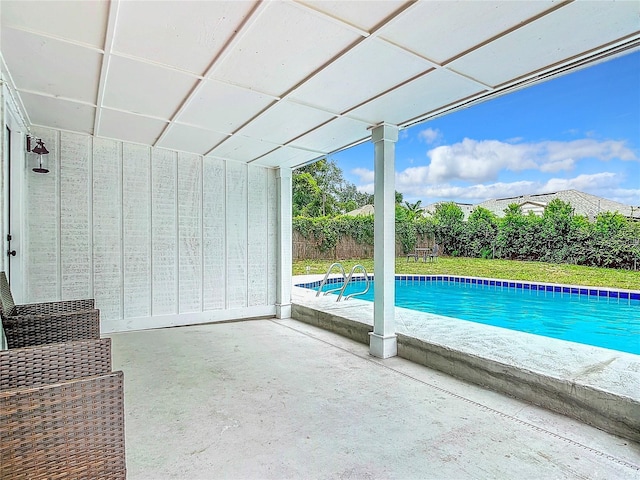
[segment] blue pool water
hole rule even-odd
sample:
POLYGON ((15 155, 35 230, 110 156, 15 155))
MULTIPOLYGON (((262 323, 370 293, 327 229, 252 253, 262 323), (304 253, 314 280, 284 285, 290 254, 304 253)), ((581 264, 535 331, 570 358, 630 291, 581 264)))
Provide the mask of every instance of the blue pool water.
MULTIPOLYGON (((579 294, 580 290, 552 287, 553 291, 546 291, 545 287, 519 284, 520 288, 468 283, 449 280, 396 280, 396 306, 422 311, 554 338, 602 347, 640 355, 640 302, 635 294, 624 293, 625 298, 613 298, 603 296, 601 291, 583 290, 583 294, 579 294), (564 293, 573 290, 577 293, 564 293)), ((346 294, 362 290, 362 283, 356 282, 348 286, 346 294)), ((356 298, 373 301, 373 286, 366 295, 356 298)), ((327 285, 324 290, 334 288, 338 285, 327 285)), ((516 287, 516 283, 505 283, 516 287)))

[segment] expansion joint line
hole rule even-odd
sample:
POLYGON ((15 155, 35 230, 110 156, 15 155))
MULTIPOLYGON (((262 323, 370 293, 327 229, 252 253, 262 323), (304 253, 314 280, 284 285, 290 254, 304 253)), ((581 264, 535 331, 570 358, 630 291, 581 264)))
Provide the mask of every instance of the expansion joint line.
POLYGON ((517 418, 513 416, 472 400, 450 391, 417 378, 384 364, 379 360, 362 356, 328 341, 315 336, 307 332, 302 331, 290 326, 274 321, 279 325, 285 327, 318 341, 381 367, 405 377, 413 380, 447 395, 463 401, 476 407, 514 422, 526 427, 545 434, 582 449, 595 455, 636 471, 640 471, 640 466, 588 446, 581 443, 517 418))

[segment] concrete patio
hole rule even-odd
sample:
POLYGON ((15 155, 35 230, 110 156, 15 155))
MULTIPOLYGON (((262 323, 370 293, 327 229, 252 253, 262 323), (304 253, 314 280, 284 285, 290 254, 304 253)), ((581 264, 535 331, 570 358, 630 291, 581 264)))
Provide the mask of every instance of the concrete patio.
POLYGON ((381 361, 369 355, 367 346, 297 321, 268 319, 113 334, 114 369, 124 369, 128 479, 286 478, 397 479, 430 478, 600 478, 613 479, 636 478, 640 471, 640 446, 568 418, 458 380, 397 357, 381 361))

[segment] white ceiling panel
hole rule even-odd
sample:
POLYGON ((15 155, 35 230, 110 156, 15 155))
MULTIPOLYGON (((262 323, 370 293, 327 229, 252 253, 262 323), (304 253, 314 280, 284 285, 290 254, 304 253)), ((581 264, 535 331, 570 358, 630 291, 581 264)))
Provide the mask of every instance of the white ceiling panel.
POLYGON ((451 63, 449 67, 494 86, 509 82, 563 60, 583 53, 586 45, 605 45, 608 39, 630 35, 637 32, 640 27, 638 2, 632 1, 607 2, 607 8, 602 8, 604 2, 577 1, 511 33, 451 63), (498 63, 501 68, 495 68, 498 63), (506 57, 509 61, 503 62, 506 57))
POLYGON ((182 69, 200 75, 204 74, 209 65, 252 9, 256 2, 236 0, 236 1, 120 1, 117 30, 114 42, 114 51, 125 53, 182 69))
POLYGON ((23 92, 21 96, 26 109, 29 113, 30 120, 33 124, 90 134, 93 133, 94 121, 96 108, 92 106, 51 97, 46 97, 23 92))
POLYGON ((308 104, 330 109, 338 114, 371 98, 420 73, 427 71, 432 65, 419 57, 391 45, 381 40, 374 39, 364 41, 293 92, 290 97, 308 104))
POLYGON ((105 0, 80 1, 76 2, 46 1, 10 1, 2 0, 2 20, 3 28, 9 26, 21 29, 40 32, 46 35, 81 43, 102 49, 104 44, 109 6, 109 2, 105 0), (78 22, 78 17, 83 20, 78 22))
POLYGON ((402 127, 538 82, 622 53, 640 51, 640 26, 637 1, 488 0, 476 1, 347 0, 199 1, 84 1, 62 0, 33 2, 2 0, 0 20, 3 79, 25 107, 24 117, 39 125, 86 133, 96 129, 95 135, 269 166, 296 166, 367 138, 369 127, 384 121, 402 127))
POLYGON ((210 151, 213 147, 225 139, 227 135, 198 128, 197 127, 174 123, 169 128, 157 145, 164 148, 181 151, 197 153, 203 155, 210 151))
POLYGON ((160 135, 167 124, 163 121, 112 110, 106 109, 102 109, 101 118, 97 135, 100 136, 149 145, 154 145, 157 139, 160 135))
POLYGON ((315 152, 288 147, 282 147, 258 159, 251 164, 269 167, 276 167, 280 166, 293 167, 300 165, 320 157, 322 156, 322 154, 315 152))
POLYGON ((406 11, 391 23, 381 29, 379 33, 381 37, 403 46, 437 63, 441 63, 467 50, 552 7, 554 1, 505 1, 465 1, 461 2, 443 1, 420 2, 406 11))
POLYGON ((371 135, 368 129, 370 125, 366 123, 344 117, 340 117, 317 129, 297 139, 288 146, 300 147, 312 150, 328 153, 367 137, 371 135))
POLYGON ((187 123, 201 126, 208 129, 226 133, 232 133, 274 101, 274 98, 257 92, 212 80, 207 80, 192 98, 177 120, 187 123))
POLYGON ((23 31, 2 27, 2 53, 8 65, 17 88, 43 93, 49 95, 68 98, 95 104, 102 57, 97 51, 54 39, 31 34, 23 31))
POLYGON ((250 137, 246 137, 239 135, 234 135, 226 140, 219 146, 209 153, 209 155, 221 158, 234 160, 238 161, 247 162, 263 155, 278 147, 278 145, 268 142, 250 137))
POLYGON ((283 144, 321 124, 335 117, 330 113, 283 100, 279 102, 246 126, 241 129, 238 133, 242 135, 256 138, 260 138, 278 144, 283 144), (295 118, 295 122, 290 121, 295 118))
POLYGON ((307 5, 316 10, 323 12, 332 17, 354 26, 362 30, 369 32, 383 20, 408 3, 404 0, 362 0, 356 1, 316 0, 303 0, 298 3, 307 5))
POLYGON ((442 69, 438 69, 409 83, 400 88, 382 96, 348 113, 348 116, 364 120, 373 124, 384 122, 395 124, 402 124, 414 118, 433 111, 448 104, 472 95, 483 90, 476 83, 442 69))
POLYGON ((297 84, 359 38, 359 35, 329 20, 285 2, 269 2, 259 21, 253 24, 246 34, 235 46, 219 67, 215 68, 213 74, 215 78, 277 96, 281 95, 297 84))
POLYGON ((162 118, 170 119, 179 107, 182 101, 197 82, 196 78, 177 71, 146 63, 112 55, 109 67, 103 103, 104 106, 162 118))

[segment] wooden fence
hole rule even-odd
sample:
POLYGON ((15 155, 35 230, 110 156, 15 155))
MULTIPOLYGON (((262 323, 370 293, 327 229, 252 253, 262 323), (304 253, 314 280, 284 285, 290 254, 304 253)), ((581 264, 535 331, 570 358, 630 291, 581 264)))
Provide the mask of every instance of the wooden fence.
MULTIPOLYGON (((335 247, 323 252, 318 249, 318 243, 313 237, 309 239, 304 238, 299 232, 293 230, 293 260, 343 260, 361 258, 373 258, 373 245, 365 245, 357 243, 352 237, 342 237, 335 247)), ((419 237, 417 247, 429 247, 433 245, 433 240, 425 236, 419 237)), ((400 243, 396 241, 396 257, 405 255, 400 243)))

